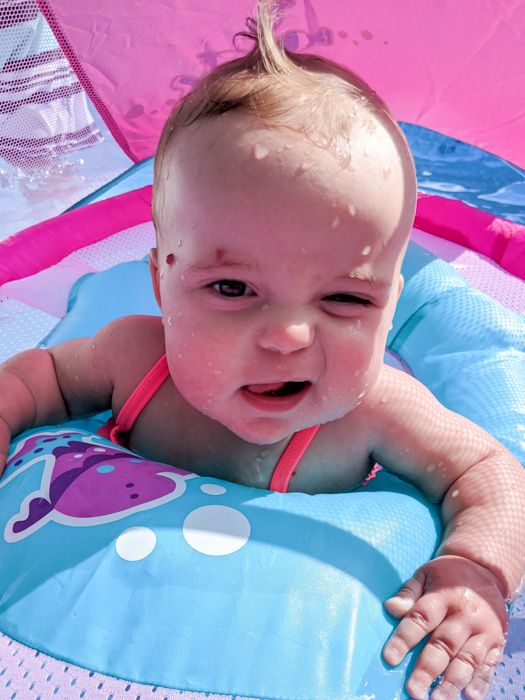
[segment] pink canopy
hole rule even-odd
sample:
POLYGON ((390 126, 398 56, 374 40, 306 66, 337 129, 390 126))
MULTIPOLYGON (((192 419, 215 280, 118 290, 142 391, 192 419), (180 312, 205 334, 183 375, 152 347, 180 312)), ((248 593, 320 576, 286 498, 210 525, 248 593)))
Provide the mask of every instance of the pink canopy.
MULTIPOLYGON (((385 98, 397 118, 439 131, 485 149, 525 168, 525 2, 521 0, 396 0, 348 0, 278 0, 285 15, 280 27, 289 48, 321 53, 354 69, 385 98)), ((90 96, 121 146, 135 162, 153 155, 161 126, 173 104, 211 67, 236 55, 231 39, 254 9, 254 0, 81 0, 39 0, 39 5, 50 22, 61 45, 90 96)), ((247 44, 238 47, 245 52, 247 44)))

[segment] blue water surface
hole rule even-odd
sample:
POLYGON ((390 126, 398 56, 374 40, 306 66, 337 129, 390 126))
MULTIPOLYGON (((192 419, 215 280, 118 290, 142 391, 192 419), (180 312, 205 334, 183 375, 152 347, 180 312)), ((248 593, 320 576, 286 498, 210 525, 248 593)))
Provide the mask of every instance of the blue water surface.
POLYGON ((525 171, 510 163, 485 151, 437 132, 413 124, 401 123, 415 158, 418 180, 418 186, 420 191, 462 201, 498 216, 520 223, 525 225, 525 171))

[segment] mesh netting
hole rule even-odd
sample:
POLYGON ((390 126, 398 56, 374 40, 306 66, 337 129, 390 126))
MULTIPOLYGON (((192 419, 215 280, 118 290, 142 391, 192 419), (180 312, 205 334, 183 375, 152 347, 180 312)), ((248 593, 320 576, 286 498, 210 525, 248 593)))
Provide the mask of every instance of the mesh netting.
MULTIPOLYGON (((0 697, 11 700, 206 700, 233 700, 232 695, 223 695, 182 691, 125 681, 84 669, 48 656, 15 641, 0 633, 0 697)), ((239 696, 235 696, 235 700, 250 700, 239 696)))
POLYGON ((122 155, 93 109, 80 82, 68 62, 34 0, 0 0, 0 206, 5 217, 2 228, 2 237, 33 223, 60 212, 120 173, 130 165, 129 159, 122 155), (102 173, 99 166, 89 167, 101 158, 100 147, 112 149, 110 172, 102 173))

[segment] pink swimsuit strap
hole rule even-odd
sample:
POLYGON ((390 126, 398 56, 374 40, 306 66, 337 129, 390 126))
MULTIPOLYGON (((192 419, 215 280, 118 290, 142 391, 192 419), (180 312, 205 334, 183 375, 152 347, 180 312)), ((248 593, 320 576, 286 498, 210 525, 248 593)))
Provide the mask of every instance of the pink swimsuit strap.
POLYGON ((297 465, 320 427, 318 424, 309 428, 304 429, 295 433, 286 447, 275 468, 270 482, 269 489, 274 491, 287 493, 289 481, 297 465))
MULTIPOLYGON (((129 433, 138 417, 149 402, 169 376, 169 370, 165 353, 149 371, 131 393, 119 412, 116 419, 111 418, 106 425, 99 430, 99 434, 117 444, 122 445, 123 434, 129 433)), ((294 434, 286 447, 277 464, 272 475, 269 487, 270 491, 287 492, 289 481, 296 467, 319 428, 318 425, 299 431, 294 434)))
POLYGON ((98 432, 103 436, 108 438, 113 442, 117 444, 122 444, 121 434, 130 432, 139 415, 169 376, 169 370, 165 353, 148 372, 135 388, 123 405, 118 414, 116 419, 110 419, 106 425, 98 432))

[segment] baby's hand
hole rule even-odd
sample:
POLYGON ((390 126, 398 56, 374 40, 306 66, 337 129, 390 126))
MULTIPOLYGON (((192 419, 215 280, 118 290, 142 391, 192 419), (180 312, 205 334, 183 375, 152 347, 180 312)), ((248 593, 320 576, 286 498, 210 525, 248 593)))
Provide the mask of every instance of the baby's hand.
POLYGON ((501 658, 508 622, 506 606, 495 575, 484 567, 468 559, 457 556, 442 556, 423 565, 402 587, 396 595, 385 602, 386 610, 396 618, 402 618, 383 650, 384 659, 391 665, 399 664, 408 651, 428 635, 430 635, 405 686, 410 697, 419 700, 426 698, 430 684, 443 673, 443 681, 432 691, 431 700, 451 700, 457 698, 463 689, 466 700, 481 700, 489 688, 495 666, 501 658))

